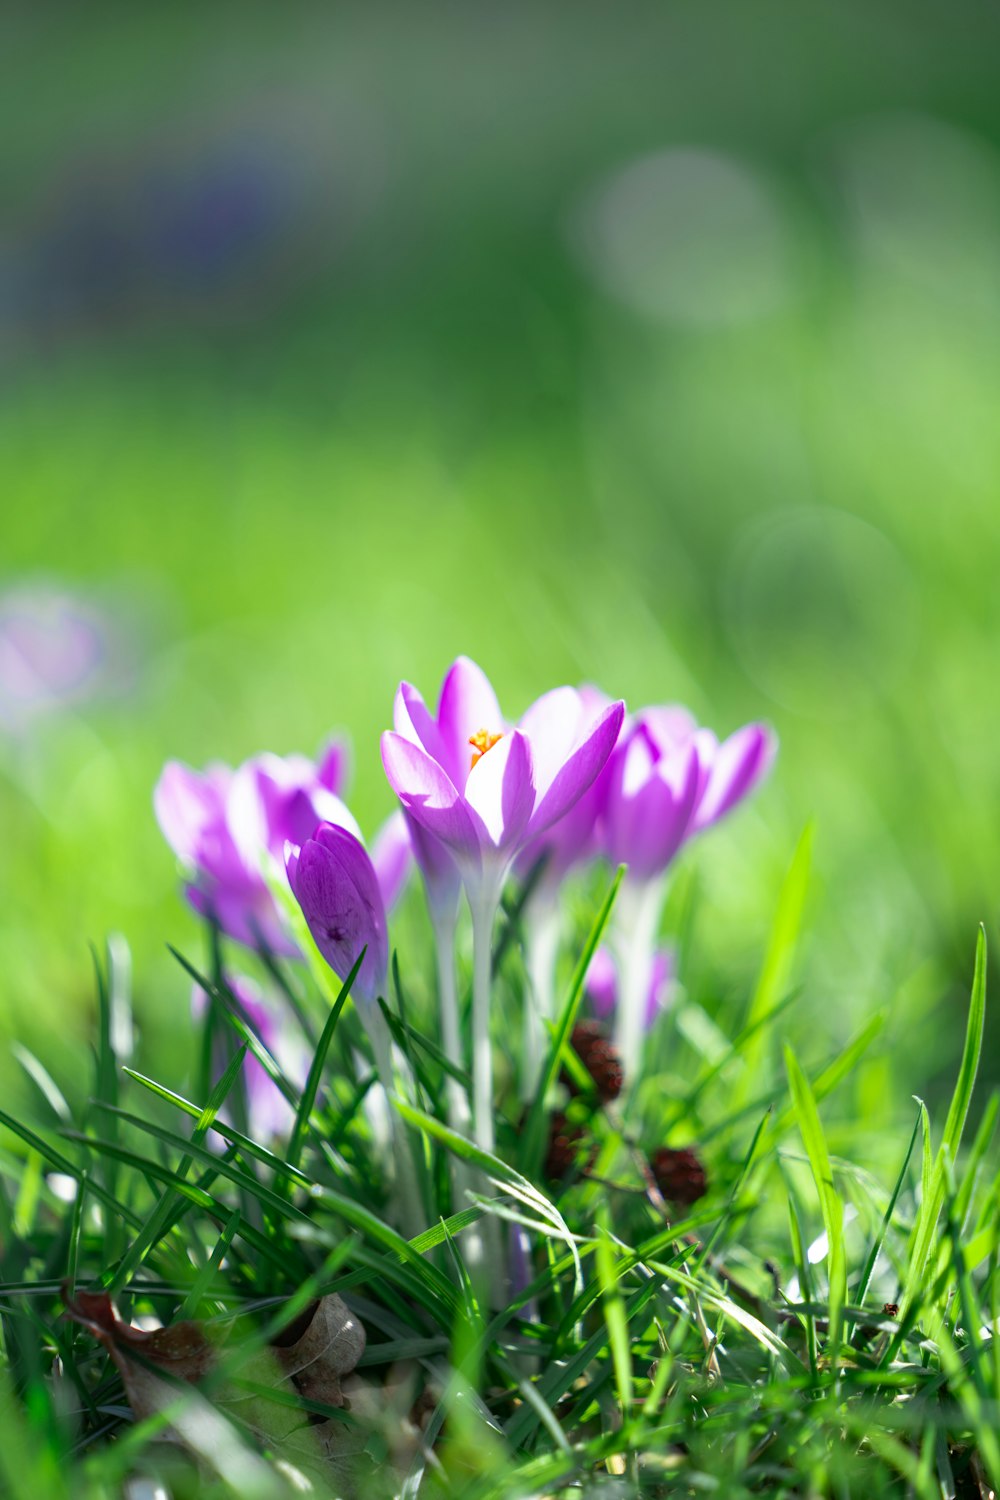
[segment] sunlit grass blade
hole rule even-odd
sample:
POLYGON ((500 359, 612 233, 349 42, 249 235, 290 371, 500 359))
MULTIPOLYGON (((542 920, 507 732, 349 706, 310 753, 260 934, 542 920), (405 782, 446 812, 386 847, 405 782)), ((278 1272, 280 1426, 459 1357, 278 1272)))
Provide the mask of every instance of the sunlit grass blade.
POLYGON ((595 1256, 597 1274, 601 1290, 601 1305, 607 1331, 622 1421, 627 1424, 631 1417, 634 1395, 631 1351, 624 1299, 621 1292, 616 1256, 614 1252, 607 1209, 605 1207, 597 1216, 598 1233, 595 1256))
POLYGON ((954 1164, 957 1160, 980 1059, 985 1018, 986 990, 986 941, 984 928, 980 927, 977 945, 969 1012, 962 1058, 940 1145, 928 1180, 926 1151, 922 1201, 912 1235, 907 1274, 901 1301, 901 1318, 905 1320, 919 1298, 931 1255, 945 1195, 947 1163, 954 1164))
POLYGON ((816 1188, 828 1244, 829 1292, 829 1350, 834 1361, 838 1358, 841 1329, 841 1317, 846 1298, 846 1264, 843 1225, 843 1203, 836 1189, 826 1141, 810 1085, 791 1047, 785 1046, 785 1061, 794 1108, 816 1188))
POLYGON ((789 986, 796 956, 809 886, 812 856, 813 828, 809 823, 802 833, 781 889, 763 964, 749 1007, 745 1027, 749 1035, 743 1054, 744 1070, 733 1091, 733 1107, 738 1108, 747 1101, 750 1089, 758 1083, 767 1039, 766 1020, 781 1003, 789 986))
MULTIPOLYGON (((867 1296, 872 1277, 895 1211, 899 1196, 907 1176, 911 1159, 921 1127, 923 1108, 922 1104, 917 1116, 906 1152, 878 1231, 872 1241, 858 1281, 855 1299, 859 1305, 863 1305, 867 1296)), ((851 1341, 856 1338, 856 1329, 851 1341)))
POLYGON ((591 929, 587 942, 576 966, 565 1003, 554 1029, 546 1061, 535 1096, 531 1104, 523 1133, 520 1160, 525 1174, 530 1177, 538 1176, 542 1158, 545 1123, 545 1107, 548 1093, 558 1075, 562 1056, 578 1014, 585 979, 593 957, 600 943, 625 873, 625 866, 619 866, 591 929))
MULTIPOLYGON (((106 1278, 108 1289, 113 1292, 126 1285, 133 1274, 160 1237, 176 1201, 173 1189, 168 1189, 140 1232, 132 1242, 113 1273, 106 1278)), ((197 1148, 211 1127, 240 1072, 245 1055, 244 1047, 231 1060, 212 1092, 195 1125, 190 1145, 197 1148)), ((177 1184, 185 1178, 194 1160, 194 1154, 185 1154, 172 1177, 177 1184)), ((114 1119, 116 1115, 116 1108, 112 1105, 106 1112, 114 1119)))

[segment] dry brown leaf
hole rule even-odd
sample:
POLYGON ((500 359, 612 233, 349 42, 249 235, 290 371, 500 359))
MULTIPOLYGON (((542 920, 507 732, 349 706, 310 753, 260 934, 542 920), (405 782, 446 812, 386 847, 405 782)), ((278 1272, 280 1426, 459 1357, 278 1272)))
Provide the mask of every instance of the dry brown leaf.
POLYGON ((179 1380, 196 1385, 215 1364, 216 1350, 201 1324, 187 1321, 147 1332, 117 1318, 110 1296, 105 1293, 78 1292, 74 1297, 64 1287, 63 1298, 67 1316, 87 1329, 109 1352, 122 1377, 129 1402, 137 1421, 161 1411, 175 1394, 168 1383, 158 1377, 150 1365, 179 1380))
POLYGON ((366 1339, 364 1328, 338 1295, 330 1294, 311 1305, 300 1318, 283 1331, 273 1346, 286 1375, 293 1381, 300 1394, 312 1401, 335 1407, 344 1406, 341 1378, 353 1371, 365 1349, 366 1339))
MULTIPOLYGON (((268 1398, 259 1388, 290 1391, 312 1402, 342 1409, 346 1404, 340 1381, 354 1369, 367 1343, 364 1328, 339 1296, 331 1294, 313 1303, 284 1330, 277 1343, 239 1363, 236 1377, 210 1392, 213 1405, 235 1416, 281 1458, 335 1475, 340 1486, 350 1485, 350 1459, 364 1449, 364 1434, 343 1420, 323 1417, 268 1398)), ((122 1377, 129 1403, 137 1421, 165 1410, 177 1397, 176 1387, 157 1373, 197 1386, 218 1364, 218 1342, 201 1323, 188 1321, 148 1332, 120 1320, 107 1293, 72 1293, 64 1287, 63 1297, 67 1316, 86 1328, 108 1350, 122 1377)), ((183 1440, 184 1432, 170 1431, 171 1438, 183 1440)))

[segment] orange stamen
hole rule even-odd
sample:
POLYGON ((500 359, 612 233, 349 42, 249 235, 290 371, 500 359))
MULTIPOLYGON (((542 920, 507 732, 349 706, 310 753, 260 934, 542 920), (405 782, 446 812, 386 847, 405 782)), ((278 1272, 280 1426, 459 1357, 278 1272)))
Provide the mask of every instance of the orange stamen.
POLYGON ((493 734, 485 729, 480 729, 469 737, 468 742, 473 748, 470 770, 475 767, 479 760, 502 738, 502 734, 493 734))

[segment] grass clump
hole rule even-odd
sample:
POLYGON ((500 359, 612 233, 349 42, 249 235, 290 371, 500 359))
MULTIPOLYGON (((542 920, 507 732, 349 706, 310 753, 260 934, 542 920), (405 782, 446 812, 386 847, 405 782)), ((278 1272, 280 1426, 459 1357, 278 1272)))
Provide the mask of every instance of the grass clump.
MULTIPOLYGON (((531 1496, 987 1497, 999 1478, 997 1095, 965 1142, 985 1017, 985 936, 978 941, 964 1052, 950 1108, 939 1133, 921 1103, 886 1184, 869 1169, 864 1120, 831 1126, 840 1092, 883 1036, 877 1015, 835 1060, 815 1070, 788 1041, 804 879, 801 854, 785 887, 758 983, 749 1000, 676 1002, 648 1037, 643 1075, 603 1104, 572 1046, 588 968, 616 893, 608 891, 550 1031, 536 1097, 525 1106, 514 1087, 516 1068, 499 1077, 495 1153, 486 1152, 449 1124, 448 1087, 471 1087, 435 1039, 433 986, 399 954, 384 1015, 394 1043, 394 1079, 387 1091, 351 993, 263 953, 260 962, 288 990, 315 1042, 305 1082, 289 1077, 255 1030, 227 978, 221 937, 210 930, 208 973, 180 958, 211 999, 192 1045, 190 1098, 129 1065, 121 1050, 122 967, 113 953, 98 965, 100 1022, 88 1106, 75 1114, 38 1060, 21 1056, 38 1096, 33 1120, 2 1114, 0 1488, 14 1500, 127 1495, 284 1496, 302 1493, 506 1500, 531 1496), (312 1356, 290 1375, 287 1354, 319 1314, 337 1306, 365 1330, 364 1349, 317 1399, 312 1356), (289 1107, 285 1133, 256 1140, 250 1129, 247 1059, 257 1062, 289 1107), (64 1315, 105 1291, 119 1315, 111 1332, 64 1315), (498 1246, 502 1274, 486 1280, 469 1255, 477 1234, 498 1246), (400 1226, 401 1175, 424 1220, 415 1234, 400 1226), (196 1375, 172 1361, 177 1340, 205 1353, 196 1375), (390 1110, 405 1150, 392 1151, 390 1110)), ((516 1036, 524 989, 515 901, 505 904, 494 976, 494 1043, 516 1036)), ((320 1362, 342 1345, 336 1323, 320 1362)))

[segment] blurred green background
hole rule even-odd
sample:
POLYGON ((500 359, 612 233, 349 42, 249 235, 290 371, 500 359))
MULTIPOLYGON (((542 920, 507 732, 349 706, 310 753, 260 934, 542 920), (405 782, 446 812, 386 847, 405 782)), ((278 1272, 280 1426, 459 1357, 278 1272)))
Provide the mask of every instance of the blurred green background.
POLYGON ((684 858, 697 875, 696 945, 704 996, 751 982, 782 873, 805 820, 816 818, 818 877, 797 1027, 820 1060, 876 1006, 892 1002, 890 1092, 934 1091, 958 1054, 977 921, 994 931, 1000 876, 1000 588, 1000 14, 994 5, 720 3, 670 4, 33 7, 8 12, 0 105, 5 230, 0 241, 1 621, 40 608, 43 639, 66 594, 96 620, 100 656, 65 700, 26 701, 10 644, 0 715, 0 1028, 40 1051, 66 1086, 87 1087, 81 1061, 95 1005, 86 943, 119 929, 131 943, 144 1051, 169 1076, 188 1054, 189 987, 163 946, 200 947, 151 813, 151 789, 164 758, 236 760, 260 748, 313 750, 338 725, 355 740, 354 808, 369 831, 391 807, 376 748, 400 676, 432 692, 459 650, 479 658, 511 713, 556 681, 590 679, 635 704, 682 698, 720 732, 766 716, 783 741, 775 777, 754 804, 684 858))

